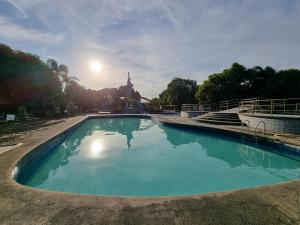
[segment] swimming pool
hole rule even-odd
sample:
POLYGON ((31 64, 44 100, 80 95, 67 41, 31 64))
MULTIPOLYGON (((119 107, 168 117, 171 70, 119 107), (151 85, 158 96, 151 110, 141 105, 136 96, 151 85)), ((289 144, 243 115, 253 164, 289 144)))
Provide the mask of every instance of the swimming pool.
POLYGON ((27 160, 27 165, 20 169, 17 181, 25 185, 37 188, 57 191, 99 195, 132 196, 166 196, 198 194, 244 188, 256 187, 262 185, 279 183, 300 178, 300 160, 295 156, 278 153, 285 150, 271 145, 263 145, 243 143, 240 137, 233 137, 217 133, 173 126, 156 123, 150 119, 137 117, 121 117, 119 118, 97 118, 87 120, 55 144, 43 146, 39 151, 33 151, 31 155, 45 153, 37 160, 27 160))

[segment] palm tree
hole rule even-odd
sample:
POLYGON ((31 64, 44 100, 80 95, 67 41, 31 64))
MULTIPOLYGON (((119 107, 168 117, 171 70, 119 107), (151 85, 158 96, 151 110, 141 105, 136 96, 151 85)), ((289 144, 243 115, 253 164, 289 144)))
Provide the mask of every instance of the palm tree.
POLYGON ((68 85, 69 87, 71 81, 79 81, 79 79, 75 76, 68 76, 69 71, 67 66, 63 64, 59 65, 58 64, 54 59, 48 59, 47 62, 47 64, 52 70, 55 75, 59 76, 60 79, 62 83, 62 89, 64 93, 68 88, 68 85))
POLYGON ((58 69, 58 65, 56 61, 53 59, 48 59, 47 62, 48 67, 53 70, 53 72, 57 73, 58 69))
POLYGON ((48 65, 50 69, 52 69, 54 75, 59 77, 59 78, 61 81, 62 91, 64 95, 65 100, 67 104, 67 108, 69 108, 68 104, 69 105, 72 98, 72 94, 70 91, 70 87, 73 81, 74 82, 79 81, 79 79, 75 76, 68 76, 69 71, 67 66, 63 64, 59 65, 58 64, 54 59, 48 59, 47 61, 47 65, 48 65))

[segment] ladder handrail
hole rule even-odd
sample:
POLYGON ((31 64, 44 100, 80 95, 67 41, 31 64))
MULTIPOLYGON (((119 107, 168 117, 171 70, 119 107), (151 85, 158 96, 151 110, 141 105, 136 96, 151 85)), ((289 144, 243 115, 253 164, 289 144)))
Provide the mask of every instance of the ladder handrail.
POLYGON ((263 136, 265 136, 265 122, 264 121, 260 121, 257 125, 255 129, 255 136, 257 136, 257 130, 260 124, 262 123, 263 125, 263 136))
POLYGON ((243 134, 243 129, 244 125, 247 125, 249 130, 250 128, 250 121, 248 120, 244 120, 241 126, 241 134, 243 134), (246 123, 247 121, 248 123, 249 124, 246 123))

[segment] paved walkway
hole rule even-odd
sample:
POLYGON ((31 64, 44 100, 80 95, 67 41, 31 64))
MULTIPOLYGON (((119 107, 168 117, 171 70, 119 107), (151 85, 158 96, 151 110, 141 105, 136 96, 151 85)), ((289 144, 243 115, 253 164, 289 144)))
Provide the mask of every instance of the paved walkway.
POLYGON ((76 117, 60 119, 46 120, 38 120, 28 121, 16 123, 1 124, 0 139, 0 154, 4 153, 11 150, 21 146, 25 142, 30 141, 30 137, 34 135, 34 136, 38 137, 40 133, 44 133, 49 130, 53 130, 56 134, 60 126, 57 125, 60 124, 64 127, 69 125, 69 124, 73 125, 73 122, 77 124, 77 118, 86 118, 81 116, 82 117, 76 117))
POLYGON ((9 146, 1 146, 0 149, 0 154, 4 153, 8 151, 18 147, 22 145, 22 143, 18 143, 20 144, 17 144, 9 146))

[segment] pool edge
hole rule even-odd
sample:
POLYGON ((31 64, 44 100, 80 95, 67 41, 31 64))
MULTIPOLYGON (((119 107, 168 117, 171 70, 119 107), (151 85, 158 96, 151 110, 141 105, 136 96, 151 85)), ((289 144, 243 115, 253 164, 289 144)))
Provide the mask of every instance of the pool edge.
MULTIPOLYGON (((195 129, 206 130, 215 132, 219 132, 225 135, 237 137, 241 134, 237 131, 227 130, 222 129, 219 127, 208 127, 201 124, 197 126, 193 124, 183 123, 177 123, 173 121, 169 121, 157 116, 154 114, 104 114, 102 115, 88 115, 84 117, 79 121, 77 123, 73 124, 55 135, 40 143, 35 147, 24 154, 18 158, 10 168, 9 175, 10 173, 10 178, 15 184, 20 185, 24 187, 45 192, 58 193, 76 195, 95 196, 99 197, 122 198, 147 198, 145 199, 154 198, 182 198, 194 196, 198 196, 214 194, 232 192, 240 190, 250 190, 252 189, 279 185, 288 183, 298 181, 300 182, 300 178, 280 183, 263 185, 251 188, 247 188, 230 190, 218 192, 212 192, 201 194, 186 195, 170 196, 123 196, 101 195, 95 195, 75 193, 63 192, 44 189, 40 189, 28 186, 18 182, 17 179, 18 174, 20 165, 24 159, 38 150, 61 136, 63 138, 83 123, 88 120, 98 118, 114 118, 135 117, 151 119, 157 123, 161 123, 167 125, 172 125, 180 127, 195 128, 195 129)), ((300 146, 293 145, 275 140, 266 138, 262 141, 265 141, 283 146, 289 145, 293 149, 297 149, 297 153, 300 153, 300 146)))
MULTIPOLYGON (((18 183, 12 178, 11 173, 19 161, 25 156, 39 146, 45 144, 45 140, 51 141, 50 140, 77 126, 89 118, 102 117, 113 117, 136 116, 140 116, 146 118, 156 119, 163 123, 168 122, 154 115, 139 115, 132 114, 128 115, 120 114, 116 114, 112 115, 101 115, 85 117, 75 123, 68 126, 58 133, 32 144, 26 144, 9 152, 0 155, 0 162, 6 161, 6 168, 1 168, 0 179, 1 188, 0 193, 4 196, 10 196, 11 201, 17 201, 27 198, 32 198, 32 203, 35 202, 35 198, 40 198, 42 202, 64 205, 62 201, 67 201, 69 207, 75 207, 80 201, 83 205, 83 207, 97 207, 97 202, 105 205, 109 208, 113 205, 117 204, 125 207, 127 204, 137 207, 152 204, 166 204, 171 201, 176 201, 176 204, 182 201, 193 199, 205 199, 209 198, 216 199, 234 195, 238 196, 243 195, 250 196, 254 195, 257 197, 261 194, 271 204, 273 201, 267 192, 277 192, 284 193, 288 195, 287 191, 293 192, 300 189, 300 180, 294 180, 278 184, 268 185, 253 188, 233 190, 221 192, 183 196, 165 196, 151 197, 105 196, 85 195, 72 193, 56 192, 44 190, 28 187, 18 183)), ((8 208, 2 212, 9 212, 8 208)), ((29 209, 32 206, 28 205, 29 209)))

